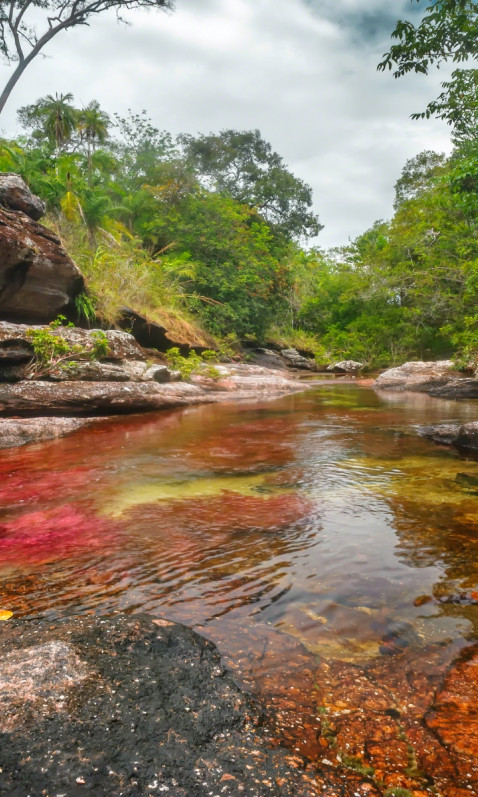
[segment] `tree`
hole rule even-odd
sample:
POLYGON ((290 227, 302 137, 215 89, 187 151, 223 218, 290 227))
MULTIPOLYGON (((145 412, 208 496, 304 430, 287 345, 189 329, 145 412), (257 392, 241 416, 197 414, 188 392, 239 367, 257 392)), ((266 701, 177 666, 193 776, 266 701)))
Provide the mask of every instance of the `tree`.
POLYGON ((444 154, 426 150, 407 160, 400 177, 395 184, 395 198, 394 207, 396 211, 403 202, 415 198, 425 191, 430 188, 433 183, 445 170, 446 157, 444 154))
POLYGON ((459 69, 452 72, 451 80, 441 83, 443 91, 435 101, 431 101, 424 112, 412 114, 412 118, 428 118, 435 116, 445 121, 453 127, 452 142, 458 146, 468 143, 477 143, 478 135, 478 69, 459 69))
POLYGON ((86 142, 87 152, 88 179, 91 183, 92 162, 92 157, 96 151, 97 144, 106 142, 108 135, 108 130, 110 123, 110 118, 100 107, 97 101, 93 100, 83 109, 77 114, 77 127, 81 137, 86 142))
POLYGON ((27 67, 54 37, 62 31, 82 25, 89 25, 92 18, 110 9, 114 9, 119 17, 123 11, 142 8, 172 9, 173 0, 0 0, 0 51, 7 62, 16 65, 0 96, 0 113, 1 113, 14 87, 27 67), (43 20, 43 27, 38 21, 41 13, 43 20))
POLYGON ((431 65, 439 65, 445 61, 464 62, 478 55, 478 6, 475 0, 432 0, 426 9, 423 17, 417 26, 407 20, 399 20, 392 34, 392 38, 399 40, 384 56, 378 68, 382 70, 395 68, 394 76, 399 77, 413 71, 420 73, 427 74, 431 65))
POLYGON ((196 137, 185 135, 180 137, 186 163, 190 164, 206 188, 217 191, 253 208, 274 228, 291 237, 315 237, 322 228, 316 215, 311 212, 312 200, 312 191, 310 187, 290 172, 285 166, 282 159, 261 136, 258 130, 246 131, 224 130, 218 134, 202 135, 196 137))
POLYGON ((64 94, 48 95, 31 105, 22 107, 17 114, 23 127, 32 128, 37 132, 33 137, 47 139, 55 148, 57 156, 69 141, 77 126, 77 112, 72 105, 73 97, 71 93, 64 94))

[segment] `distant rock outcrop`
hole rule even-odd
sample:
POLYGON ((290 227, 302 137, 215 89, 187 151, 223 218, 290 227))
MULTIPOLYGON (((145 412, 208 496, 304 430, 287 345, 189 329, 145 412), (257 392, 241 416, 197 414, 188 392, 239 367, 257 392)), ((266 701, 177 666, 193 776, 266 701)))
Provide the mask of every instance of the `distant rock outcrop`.
POLYGON ((304 370, 315 370, 315 361, 301 355, 295 348, 289 349, 281 350, 280 353, 281 357, 285 360, 287 365, 292 368, 304 370))
POLYGON ((364 368, 364 363, 356 361, 350 360, 346 360, 332 363, 327 367, 327 371, 328 371, 340 374, 350 374, 354 375, 364 368))
POLYGON ((82 274, 63 248, 59 239, 51 230, 37 223, 45 211, 45 203, 31 193, 21 178, 12 174, 0 174, 0 216, 0 319, 34 322, 48 322, 67 310, 77 295, 85 288, 82 274))
POLYGON ((415 361, 407 362, 400 366, 386 370, 376 380, 376 387, 384 389, 399 390, 410 390, 420 392, 427 392, 431 389, 443 385, 459 375, 454 371, 454 363, 450 360, 433 362, 415 361))
POLYGON ((448 360, 434 362, 412 361, 395 368, 389 369, 380 375, 375 382, 375 387, 388 390, 423 392, 435 397, 450 399, 467 399, 478 398, 478 378, 472 378, 465 376, 456 370, 453 361, 448 360))

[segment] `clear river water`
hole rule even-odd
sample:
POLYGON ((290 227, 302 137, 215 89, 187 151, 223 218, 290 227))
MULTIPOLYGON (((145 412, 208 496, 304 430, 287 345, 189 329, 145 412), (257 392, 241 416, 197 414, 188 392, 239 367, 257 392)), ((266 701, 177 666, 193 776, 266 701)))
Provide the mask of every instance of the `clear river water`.
MULTIPOLYGON (((276 739, 313 759, 336 765, 340 724, 324 723, 325 712, 367 708, 363 692, 357 705, 338 695, 339 689, 352 696, 360 678, 372 674, 378 689, 390 689, 398 670, 435 657, 435 677, 478 638, 478 607, 473 600, 454 600, 464 593, 478 601, 478 461, 418 437, 420 424, 477 419, 478 403, 445 401, 418 394, 377 393, 372 389, 333 380, 308 391, 272 401, 210 405, 110 421, 58 441, 0 452, 0 607, 24 618, 97 613, 146 611, 188 624, 215 641, 237 678, 274 709, 276 739)), ((381 781, 413 787, 423 775, 411 772, 409 763, 390 764, 381 781)), ((356 770, 364 748, 357 742, 350 756, 356 770)), ((397 706, 406 699, 397 685, 389 703, 397 706)), ((403 710, 387 708, 391 720, 403 710)))

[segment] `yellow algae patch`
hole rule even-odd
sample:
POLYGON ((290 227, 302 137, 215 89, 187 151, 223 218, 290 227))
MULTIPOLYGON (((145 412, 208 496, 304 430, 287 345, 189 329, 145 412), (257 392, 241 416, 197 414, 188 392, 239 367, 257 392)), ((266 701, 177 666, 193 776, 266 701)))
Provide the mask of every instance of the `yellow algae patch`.
POLYGON ((13 613, 12 611, 4 610, 0 610, 0 621, 6 621, 13 617, 13 613))
POLYGON ((423 457, 414 456, 394 459, 363 457, 352 458, 341 462, 341 468, 356 473, 361 486, 369 491, 383 496, 398 499, 402 496, 408 500, 417 501, 428 505, 461 504, 471 499, 478 490, 478 465, 451 457, 423 457), (477 479, 477 487, 472 483, 477 479))
POLYGON ((129 485, 125 487, 124 491, 118 492, 114 499, 102 508, 102 513, 116 518, 126 511, 138 505, 162 502, 203 498, 208 497, 215 497, 225 493, 231 492, 245 496, 251 496, 269 498, 273 495, 283 494, 291 492, 290 488, 277 487, 267 482, 268 474, 257 474, 220 477, 211 477, 172 482, 156 481, 129 485))

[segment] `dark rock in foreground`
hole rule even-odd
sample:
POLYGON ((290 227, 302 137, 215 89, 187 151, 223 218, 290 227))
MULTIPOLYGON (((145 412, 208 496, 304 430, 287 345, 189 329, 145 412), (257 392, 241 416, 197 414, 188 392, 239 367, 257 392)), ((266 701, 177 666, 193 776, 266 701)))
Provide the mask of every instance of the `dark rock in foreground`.
POLYGON ((478 422, 472 422, 465 424, 442 424, 422 427, 419 431, 420 436, 428 438, 435 442, 447 445, 455 445, 462 448, 478 449, 478 422))
MULTIPOLYGON (((306 773, 304 761, 280 748, 269 749, 258 704, 238 688, 223 667, 214 645, 182 625, 138 615, 127 617, 120 615, 109 619, 77 618, 51 623, 47 621, 15 622, 3 626, 0 652, 1 748, 0 793, 12 797, 50 795, 104 795, 115 796, 168 794, 172 797, 203 797, 207 795, 286 796, 307 797, 325 793, 312 774, 306 773)), ((341 789, 340 794, 369 794, 375 790, 365 783, 366 789, 341 789)))

